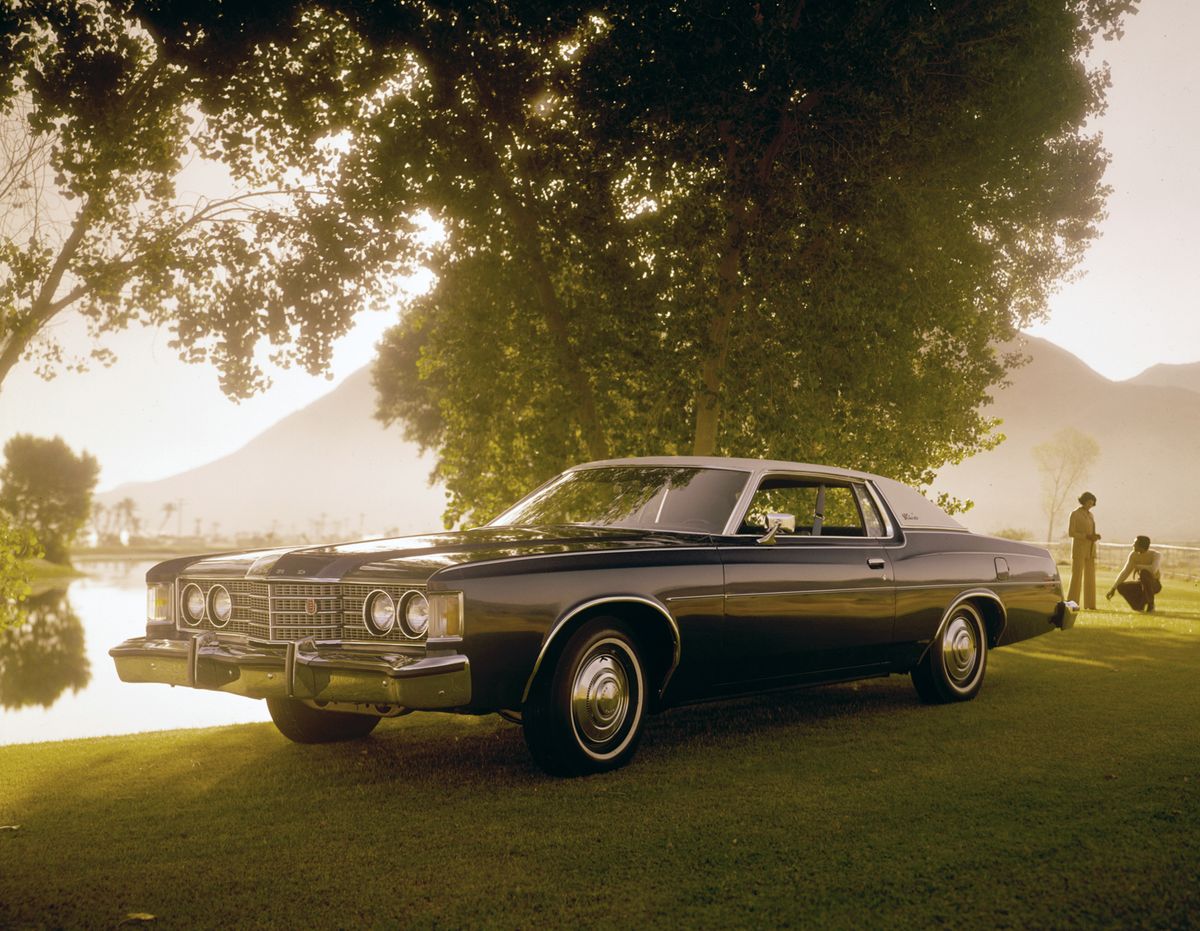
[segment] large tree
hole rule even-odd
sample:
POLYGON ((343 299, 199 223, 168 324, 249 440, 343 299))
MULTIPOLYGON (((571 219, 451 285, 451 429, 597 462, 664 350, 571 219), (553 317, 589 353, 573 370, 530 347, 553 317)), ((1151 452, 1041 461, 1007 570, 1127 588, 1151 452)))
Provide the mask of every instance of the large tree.
POLYGON ((5 462, 0 471, 0 511, 8 511, 17 523, 32 530, 50 562, 69 564, 68 548, 91 514, 92 494, 99 476, 99 465, 96 459, 85 451, 77 454, 59 437, 49 439, 20 434, 9 439, 4 448, 5 462))
POLYGON ((1049 0, 705 2, 678 4, 536 2, 442 3, 425 0, 270 3, 248 9, 217 2, 149 0, 136 6, 146 33, 209 120, 208 147, 242 177, 286 186, 292 164, 322 184, 308 211, 281 219, 292 275, 234 262, 232 309, 196 313, 180 330, 185 343, 212 319, 225 322, 228 369, 262 333, 306 339, 345 324, 346 301, 323 301, 323 287, 363 281, 414 247, 439 277, 386 340, 375 372, 382 416, 437 452, 452 519, 483 517, 534 482, 581 458, 648 452, 729 453, 833 461, 927 483, 935 469, 997 441, 982 406, 1012 360, 991 347, 1043 313, 1048 292, 1076 264, 1102 210, 1104 151, 1083 126, 1102 107, 1106 73, 1086 63, 1096 35, 1114 32, 1134 0, 1049 0), (421 240, 414 220, 425 213, 441 224, 445 237, 421 240))
MULTIPOLYGON (((328 366, 333 340, 347 331, 365 304, 391 297, 393 274, 407 267, 403 223, 368 228, 354 215, 334 214, 325 189, 338 153, 328 139, 305 136, 285 152, 245 144, 260 128, 227 119, 232 111, 201 107, 208 90, 218 99, 222 91, 208 76, 167 55, 168 42, 137 15, 131 0, 14 0, 0 5, 0 386, 19 360, 34 360, 44 376, 91 361, 66 354, 53 335, 61 319, 81 315, 94 339, 92 356, 106 363, 112 360, 103 335, 135 322, 164 326, 173 333, 172 345, 189 361, 212 361, 229 396, 242 397, 264 387, 261 344, 272 343, 275 362, 302 364, 315 373, 328 366)), ((354 84, 356 74, 297 53, 303 70, 289 79, 354 107, 368 90, 354 84)), ((287 9, 282 29, 301 48, 309 41, 305 18, 287 9)), ((253 20, 238 24, 239 48, 253 47, 253 20)), ((268 119, 272 91, 259 85, 264 104, 257 114, 268 119)), ((322 27, 320 45, 337 45, 336 31, 322 27)), ((272 20, 271 4, 259 4, 253 14, 272 20)))

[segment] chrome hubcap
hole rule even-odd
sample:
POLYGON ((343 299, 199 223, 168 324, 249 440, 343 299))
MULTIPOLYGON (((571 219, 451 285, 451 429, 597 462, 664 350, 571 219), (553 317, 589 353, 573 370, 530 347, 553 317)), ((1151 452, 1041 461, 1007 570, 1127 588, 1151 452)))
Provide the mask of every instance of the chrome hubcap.
POLYGON ((628 675, 624 666, 608 645, 601 644, 581 662, 575 677, 571 694, 571 711, 579 733, 592 744, 604 744, 618 734, 627 717, 630 705, 630 692, 628 675))
POLYGON ((977 628, 969 619, 962 616, 956 616, 949 623, 942 640, 943 665, 949 678, 955 685, 964 686, 968 684, 975 674, 979 649, 977 628))

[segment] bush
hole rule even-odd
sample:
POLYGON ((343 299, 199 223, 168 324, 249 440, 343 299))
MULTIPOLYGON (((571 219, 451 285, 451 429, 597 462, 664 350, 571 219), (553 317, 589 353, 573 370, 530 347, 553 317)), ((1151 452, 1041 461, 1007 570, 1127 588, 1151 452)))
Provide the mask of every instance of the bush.
POLYGON ((0 630, 22 624, 25 619, 24 602, 31 592, 28 570, 28 560, 41 557, 42 551, 33 532, 27 528, 17 525, 7 513, 0 511, 0 630))

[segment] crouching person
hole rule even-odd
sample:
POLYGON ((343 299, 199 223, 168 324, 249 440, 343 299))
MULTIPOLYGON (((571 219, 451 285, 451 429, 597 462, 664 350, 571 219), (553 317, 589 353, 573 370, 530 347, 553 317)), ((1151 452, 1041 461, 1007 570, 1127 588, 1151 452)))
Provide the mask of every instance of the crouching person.
POLYGON ((1111 600, 1114 594, 1119 592, 1134 610, 1151 612, 1155 611, 1155 595, 1161 591, 1162 587, 1160 575, 1161 554, 1150 548, 1150 537, 1140 534, 1136 538, 1125 564, 1113 585, 1107 593, 1106 598, 1111 600))

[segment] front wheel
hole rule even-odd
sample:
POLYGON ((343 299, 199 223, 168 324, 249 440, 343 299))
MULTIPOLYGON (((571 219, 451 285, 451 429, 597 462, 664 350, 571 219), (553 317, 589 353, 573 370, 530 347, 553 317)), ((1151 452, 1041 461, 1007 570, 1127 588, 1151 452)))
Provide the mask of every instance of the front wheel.
POLYGON ((572 776, 608 771, 624 765, 632 758, 641 735, 645 708, 646 676, 636 642, 623 623, 616 618, 602 617, 585 624, 567 641, 552 668, 542 670, 534 684, 522 715, 526 743, 537 764, 553 775, 572 776))
POLYGON ((921 700, 929 704, 965 701, 974 698, 981 688, 986 668, 987 656, 987 643, 986 630, 978 610, 968 602, 955 607, 946 620, 923 658, 911 673, 913 684, 921 700))
POLYGON ((283 735, 294 742, 306 744, 337 742, 364 738, 376 727, 380 720, 378 716, 350 712, 328 711, 315 708, 297 699, 277 698, 267 698, 266 702, 274 724, 283 735))

